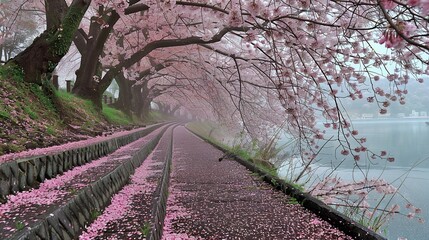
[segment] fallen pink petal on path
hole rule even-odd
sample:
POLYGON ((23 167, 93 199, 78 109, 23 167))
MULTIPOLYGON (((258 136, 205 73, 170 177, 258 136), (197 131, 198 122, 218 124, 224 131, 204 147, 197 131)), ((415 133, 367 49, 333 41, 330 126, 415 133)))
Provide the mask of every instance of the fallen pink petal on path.
POLYGON ((220 162, 217 160, 224 154, 190 133, 183 127, 175 128, 173 159, 171 181, 163 239, 286 239, 345 239, 353 239, 348 236, 300 205, 290 203, 289 197, 280 192, 275 190, 237 162, 226 159, 220 162))

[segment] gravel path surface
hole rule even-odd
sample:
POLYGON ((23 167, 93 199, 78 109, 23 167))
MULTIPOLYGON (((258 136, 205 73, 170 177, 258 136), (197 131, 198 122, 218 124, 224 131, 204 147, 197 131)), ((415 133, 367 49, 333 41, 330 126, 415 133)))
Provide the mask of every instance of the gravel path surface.
POLYGON ((224 154, 195 136, 183 127, 178 127, 174 133, 174 140, 172 174, 170 185, 163 239, 292 239, 353 239, 334 227, 290 199, 282 193, 275 190, 237 162, 229 160, 218 161, 218 158, 224 154))

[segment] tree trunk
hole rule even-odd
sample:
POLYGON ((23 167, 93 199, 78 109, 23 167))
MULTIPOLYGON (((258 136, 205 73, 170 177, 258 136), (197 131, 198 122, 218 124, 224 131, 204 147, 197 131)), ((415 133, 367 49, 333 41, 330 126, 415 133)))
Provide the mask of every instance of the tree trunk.
POLYGON ((141 89, 142 89, 141 95, 142 103, 140 107, 140 113, 139 115, 141 119, 144 119, 148 117, 149 116, 150 106, 151 103, 153 99, 150 96, 150 91, 147 86, 148 85, 148 81, 144 81, 146 82, 143 84, 141 89))
POLYGON ((131 116, 132 104, 132 82, 127 79, 122 75, 124 74, 119 74, 115 79, 118 84, 119 88, 119 95, 118 100, 114 105, 114 106, 122 111, 129 116, 131 116))
MULTIPOLYGON (((72 90, 72 93, 82 98, 89 100, 94 104, 98 111, 102 109, 102 97, 105 91, 108 87, 111 84, 102 84, 101 82, 94 80, 91 81, 87 81, 82 84, 82 83, 76 87, 76 82, 72 90)), ((101 63, 98 61, 96 61, 95 74, 94 76, 98 76, 101 75, 102 67, 101 63)))
POLYGON ((99 7, 99 15, 104 17, 108 27, 106 28, 101 24, 99 23, 95 17, 92 19, 88 35, 82 31, 77 32, 77 36, 75 42, 80 41, 76 45, 82 57, 79 69, 76 72, 76 81, 72 91, 76 95, 85 99, 89 99, 100 109, 102 108, 101 99, 104 92, 112 82, 114 78, 101 80, 101 65, 98 58, 102 55, 104 46, 114 26, 119 19, 119 16, 114 10, 109 17, 104 12, 104 7, 99 7))
POLYGON ((140 106, 142 105, 143 101, 141 90, 141 86, 139 85, 137 86, 133 86, 131 90, 132 94, 132 105, 131 103, 132 112, 139 118, 141 118, 140 113, 141 115, 141 111, 140 106))
POLYGON ((38 37, 34 40, 32 44, 6 64, 15 64, 23 70, 25 81, 38 84, 42 84, 42 77, 51 74, 61 59, 68 51, 72 42, 75 33, 91 1, 89 0, 74 0, 70 6, 64 9, 65 0, 46 0, 46 13, 48 20, 47 25, 51 27, 45 31, 38 37), (62 23, 59 25, 55 24, 62 23))
POLYGON ((159 111, 163 113, 168 114, 169 110, 169 106, 165 104, 162 103, 158 103, 159 109, 159 111))
POLYGON ((172 108, 169 113, 170 115, 174 116, 175 112, 180 108, 180 105, 174 105, 176 106, 172 108))
POLYGON ((145 98, 143 99, 143 103, 140 108, 140 118, 143 119, 147 118, 149 115, 151 109, 150 105, 152 100, 153 99, 145 98))

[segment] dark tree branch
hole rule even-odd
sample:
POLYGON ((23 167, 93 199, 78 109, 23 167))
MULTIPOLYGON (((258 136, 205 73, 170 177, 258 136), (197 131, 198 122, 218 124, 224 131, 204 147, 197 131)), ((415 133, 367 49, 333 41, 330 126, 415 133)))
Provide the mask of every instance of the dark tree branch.
POLYGON ((194 37, 196 36, 180 39, 172 39, 160 40, 148 43, 144 48, 137 52, 133 54, 130 58, 126 59, 108 71, 103 78, 108 78, 113 79, 119 71, 123 68, 128 68, 139 61, 153 51, 160 48, 165 48, 182 46, 196 44, 208 44, 217 42, 221 41, 224 36, 228 33, 232 31, 246 31, 250 29, 246 27, 225 27, 216 34, 210 39, 206 40, 200 37, 194 37))

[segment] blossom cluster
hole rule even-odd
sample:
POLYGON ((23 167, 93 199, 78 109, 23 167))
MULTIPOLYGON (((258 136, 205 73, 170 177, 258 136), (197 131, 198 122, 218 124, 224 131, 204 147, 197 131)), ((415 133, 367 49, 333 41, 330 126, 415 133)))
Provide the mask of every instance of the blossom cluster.
MULTIPOLYGON (((330 178, 326 178, 312 187, 310 193, 319 198, 328 205, 341 209, 345 212, 354 211, 357 207, 362 216, 351 216, 355 218, 364 217, 369 220, 369 222, 375 230, 377 230, 394 215, 404 215, 411 219, 421 213, 421 209, 414 206, 408 202, 405 206, 409 213, 402 213, 399 205, 395 203, 383 202, 383 199, 388 195, 392 196, 398 194, 398 189, 385 180, 379 178, 375 179, 365 179, 358 181, 345 181, 339 178, 332 177, 330 178), (380 222, 370 222, 376 218, 380 222), (376 195, 383 196, 381 199, 376 197, 376 195)), ((422 223, 424 219, 417 216, 417 220, 422 223)))

